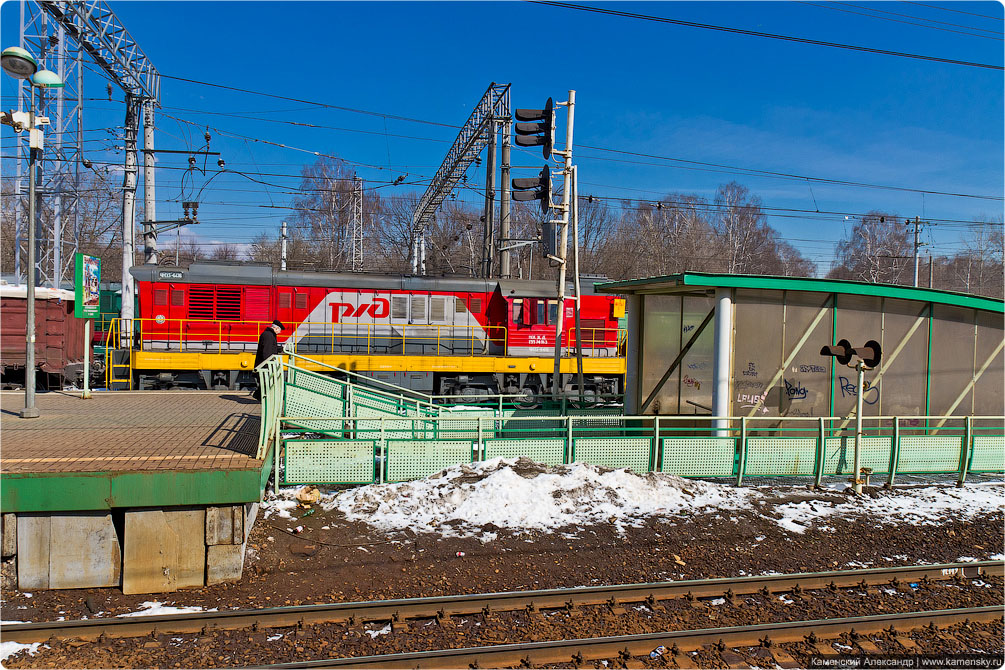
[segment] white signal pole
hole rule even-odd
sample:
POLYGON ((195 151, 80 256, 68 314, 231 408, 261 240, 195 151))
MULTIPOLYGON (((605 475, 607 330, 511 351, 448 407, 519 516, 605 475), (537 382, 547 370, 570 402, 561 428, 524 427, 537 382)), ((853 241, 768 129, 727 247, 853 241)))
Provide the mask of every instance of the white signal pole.
POLYGON ((573 167, 572 162, 573 131, 575 96, 575 91, 570 89, 568 102, 556 104, 567 106, 568 112, 565 150, 553 152, 563 156, 565 160, 563 172, 564 184, 562 203, 562 219, 554 223, 561 223, 561 229, 558 256, 560 262, 558 284, 558 304, 555 339, 554 370, 552 384, 552 393, 555 400, 559 400, 559 393, 561 374, 562 339, 565 307, 564 307, 567 267, 567 257, 568 229, 570 214, 570 202, 573 167))

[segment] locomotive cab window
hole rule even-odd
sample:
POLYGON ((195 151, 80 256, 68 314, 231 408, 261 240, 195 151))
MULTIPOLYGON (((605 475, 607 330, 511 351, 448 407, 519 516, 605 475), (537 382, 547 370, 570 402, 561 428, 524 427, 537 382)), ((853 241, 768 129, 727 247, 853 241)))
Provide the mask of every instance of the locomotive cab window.
POLYGON ((524 316, 524 307, 522 299, 514 299, 512 303, 512 321, 513 323, 522 325, 524 316))
POLYGON ((535 301, 536 305, 536 318, 535 323, 539 325, 547 323, 546 319, 545 306, 545 301, 539 300, 535 301))
POLYGON ((556 300, 548 300, 548 324, 557 324, 558 316, 558 304, 556 300))

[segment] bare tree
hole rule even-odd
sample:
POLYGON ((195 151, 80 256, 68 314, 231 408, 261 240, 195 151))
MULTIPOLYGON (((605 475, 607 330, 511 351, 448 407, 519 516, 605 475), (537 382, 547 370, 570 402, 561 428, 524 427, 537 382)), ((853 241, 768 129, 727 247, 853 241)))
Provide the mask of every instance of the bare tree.
POLYGON ((908 236, 908 227, 900 223, 895 215, 874 211, 867 214, 854 224, 847 237, 840 241, 837 248, 838 262, 828 274, 828 278, 849 279, 873 283, 899 284, 906 283, 913 256, 913 245, 908 236))

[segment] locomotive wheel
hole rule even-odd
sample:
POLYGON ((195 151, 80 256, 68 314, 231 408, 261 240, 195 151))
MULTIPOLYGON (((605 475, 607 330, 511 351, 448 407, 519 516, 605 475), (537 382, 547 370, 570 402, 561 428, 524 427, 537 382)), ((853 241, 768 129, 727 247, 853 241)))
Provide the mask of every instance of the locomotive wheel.
POLYGON ((524 387, 519 393, 523 396, 516 399, 517 406, 522 409, 537 409, 540 405, 540 401, 536 389, 532 387, 524 387))

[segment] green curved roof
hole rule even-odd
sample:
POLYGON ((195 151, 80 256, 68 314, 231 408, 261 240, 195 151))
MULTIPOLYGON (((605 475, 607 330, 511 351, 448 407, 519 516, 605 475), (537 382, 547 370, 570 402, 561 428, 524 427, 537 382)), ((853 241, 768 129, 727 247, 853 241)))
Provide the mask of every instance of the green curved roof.
POLYGON ((962 293, 932 289, 854 281, 813 278, 731 274, 693 273, 683 273, 674 275, 610 282, 595 285, 598 292, 619 294, 636 293, 655 294, 677 292, 687 288, 738 288, 821 292, 883 297, 943 304, 1005 313, 1005 301, 962 293))

